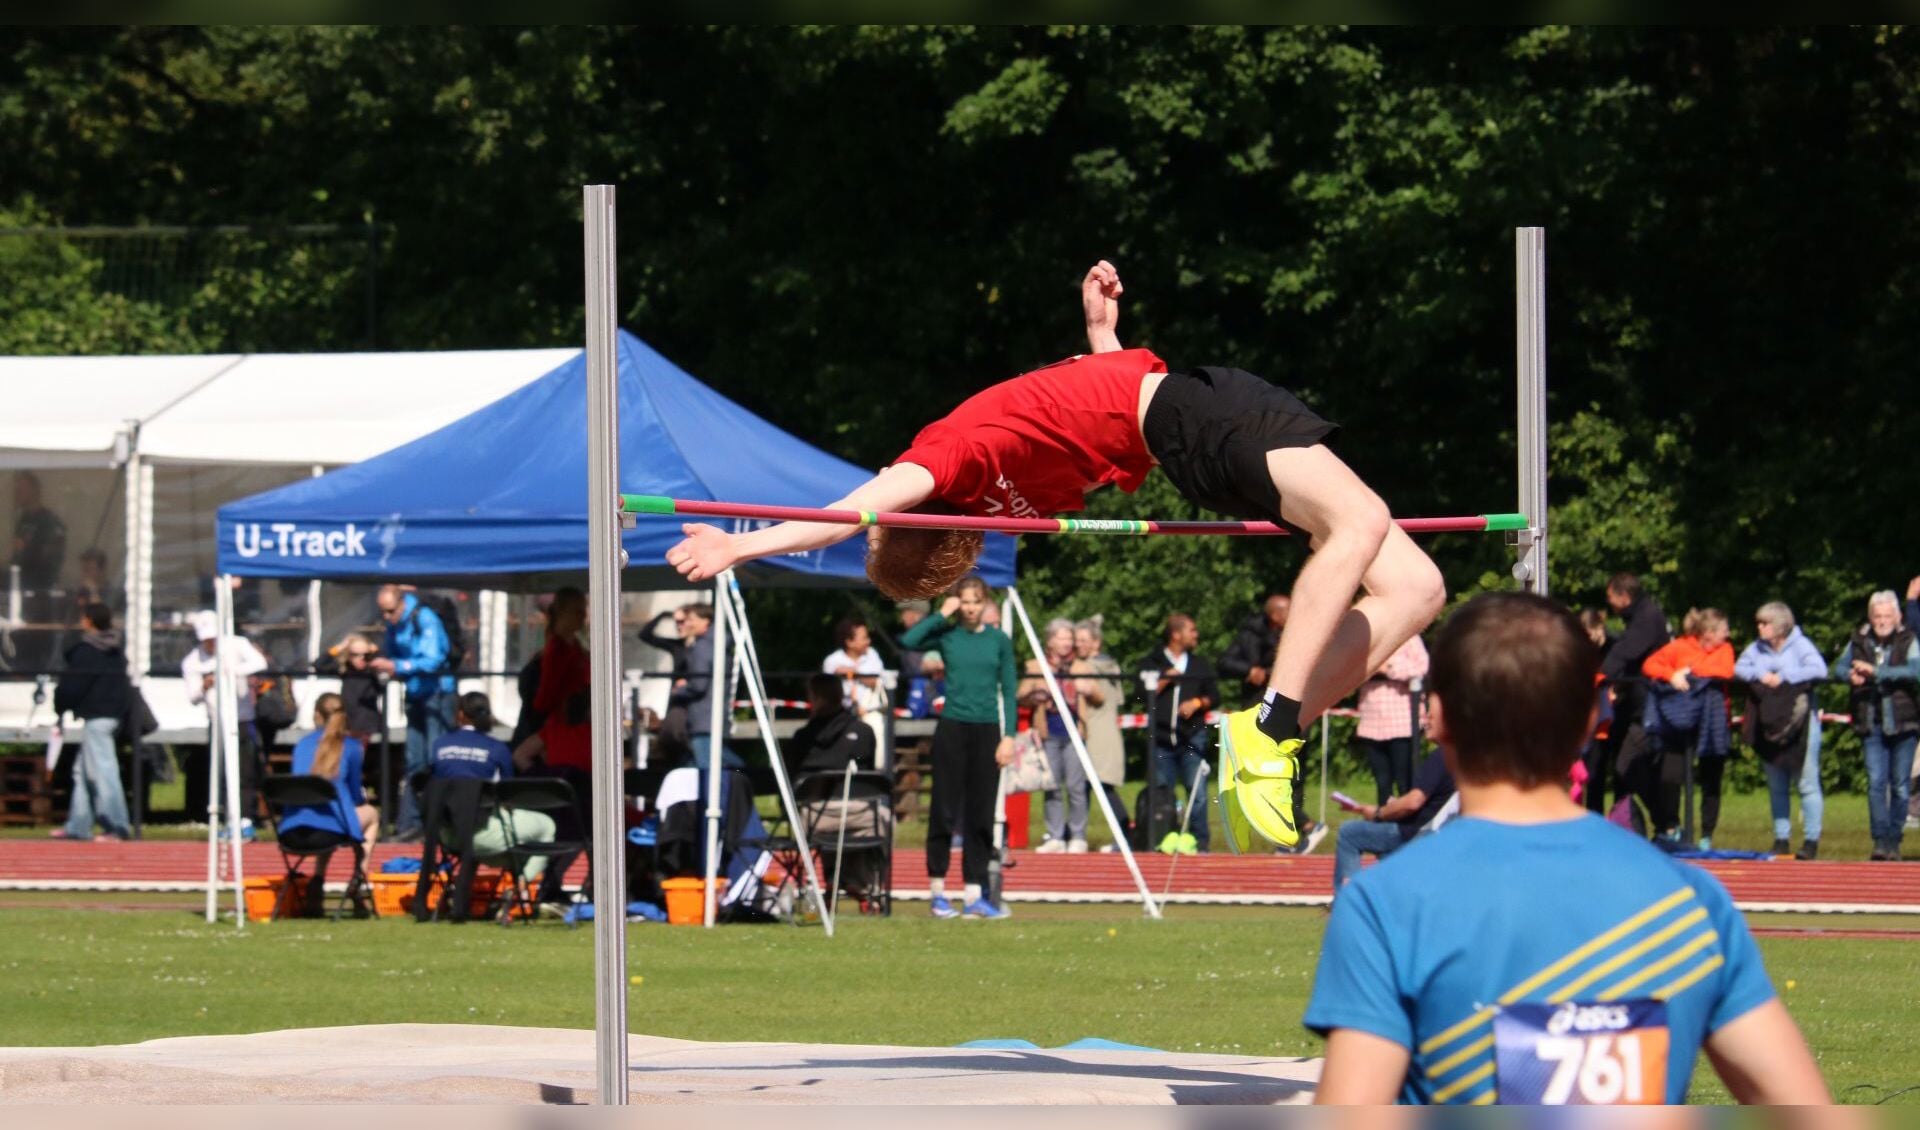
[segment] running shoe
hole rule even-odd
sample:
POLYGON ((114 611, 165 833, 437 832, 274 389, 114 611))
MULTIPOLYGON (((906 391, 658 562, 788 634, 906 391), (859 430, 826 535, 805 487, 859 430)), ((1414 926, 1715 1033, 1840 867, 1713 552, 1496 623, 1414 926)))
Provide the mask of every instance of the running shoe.
POLYGON ((964 911, 964 917, 971 919, 998 920, 1010 918, 1010 911, 994 904, 983 897, 967 905, 964 911))
POLYGON ((937 895, 932 898, 930 911, 932 916, 938 919, 950 919, 959 917, 960 913, 944 895, 937 895))
POLYGON ((1298 754, 1305 744, 1299 737, 1279 743, 1257 728, 1258 706, 1228 715, 1221 723, 1220 785, 1223 808, 1227 809, 1229 839, 1240 851, 1234 812, 1255 832, 1277 846, 1292 848, 1301 836, 1292 818, 1293 788, 1299 772, 1298 754), (1225 803, 1230 792, 1233 804, 1225 803))

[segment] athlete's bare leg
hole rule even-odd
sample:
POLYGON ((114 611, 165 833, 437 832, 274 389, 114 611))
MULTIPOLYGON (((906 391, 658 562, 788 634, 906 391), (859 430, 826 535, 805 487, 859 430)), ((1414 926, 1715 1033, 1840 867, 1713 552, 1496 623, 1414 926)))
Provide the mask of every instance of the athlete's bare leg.
POLYGON ((1272 669, 1269 688, 1300 703, 1303 723, 1345 698, 1406 641, 1431 623, 1446 599, 1442 578, 1430 559, 1392 522, 1385 504, 1329 448, 1317 446, 1269 451, 1267 465, 1282 499, 1282 517, 1310 535, 1313 552, 1294 583, 1291 612, 1272 669), (1353 594, 1364 586, 1365 595, 1355 604, 1353 594))

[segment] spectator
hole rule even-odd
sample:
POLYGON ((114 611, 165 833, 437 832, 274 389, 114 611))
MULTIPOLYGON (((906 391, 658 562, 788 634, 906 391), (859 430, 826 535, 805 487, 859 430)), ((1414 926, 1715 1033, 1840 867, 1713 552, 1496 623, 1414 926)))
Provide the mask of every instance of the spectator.
POLYGON ((1449 618, 1434 647, 1431 682, 1431 735, 1447 752, 1461 799, 1460 817, 1351 880, 1332 909, 1304 1023, 1329 1039, 1315 1100, 1323 1103, 1684 1102, 1702 1045, 1736 1101, 1780 1104, 1822 1103, 1829 1097, 1804 1040, 1775 995, 1748 927, 1717 879, 1622 833, 1570 801, 1563 784, 1590 723, 1596 655, 1574 617, 1546 599, 1521 593, 1481 595, 1449 618), (1602 999, 1618 1002, 1604 1013, 1605 1035, 1550 1022, 1602 999), (1552 1058, 1563 1048, 1619 1070, 1552 1071, 1552 1058))
MULTIPOLYGON (((686 627, 687 615, 695 605, 689 604, 656 615, 640 632, 640 639, 649 645, 666 652, 670 660, 670 686, 686 678, 686 648, 690 640, 686 627), (674 621, 676 635, 669 637, 659 632, 662 622, 670 617, 674 621)), ((668 764, 674 764, 690 756, 688 718, 685 702, 673 699, 670 693, 670 700, 660 722, 659 735, 662 759, 668 764)))
POLYGON ((15 647, 15 668, 32 672, 47 667, 53 658, 54 635, 48 629, 57 620, 64 625, 68 610, 56 607, 53 592, 59 585, 66 547, 67 532, 63 521, 45 505, 40 478, 30 470, 14 471, 14 515, 11 566, 18 568, 22 595, 22 616, 38 630, 22 633, 15 647))
POLYGON ((1904 620, 1908 630, 1920 637, 1920 575, 1909 580, 1906 592, 1904 620))
POLYGON ((80 573, 74 587, 75 606, 84 614, 86 606, 93 603, 104 603, 111 607, 124 601, 124 589, 111 583, 107 573, 108 563, 106 553, 98 547, 89 547, 81 552, 78 558, 80 573))
POLYGON ((1392 795, 1406 793, 1413 783, 1414 724, 1413 683, 1425 677, 1429 663, 1427 650, 1419 635, 1411 636, 1358 691, 1357 703, 1359 718, 1355 732, 1376 783, 1377 805, 1385 805, 1392 795))
MULTIPOLYGON (((336 798, 329 806, 292 806, 278 822, 276 833, 282 844, 303 850, 311 843, 342 837, 361 842, 370 852, 378 838, 378 810, 366 803, 363 788, 364 746, 348 734, 343 696, 326 692, 316 700, 313 717, 314 729, 293 746, 291 774, 318 776, 335 783, 336 798)), ((322 858, 315 873, 324 877, 327 862, 322 858)))
POLYGON ((193 614, 193 626, 198 646, 181 661, 182 678, 190 704, 206 706, 209 722, 208 750, 188 760, 184 770, 189 807, 208 795, 213 730, 222 724, 218 714, 219 696, 214 689, 219 662, 217 653, 224 648, 235 700, 243 830, 250 835, 253 814, 257 811, 258 781, 265 771, 262 748, 254 722, 254 695, 251 676, 269 668, 268 659, 246 638, 236 634, 220 639, 218 615, 205 610, 193 614))
POLYGON ((1125 781, 1125 755, 1118 714, 1122 696, 1122 667, 1104 649, 1101 619, 1097 616, 1075 624, 1075 651, 1089 675, 1109 677, 1080 680, 1083 730, 1098 783, 1106 792, 1110 806, 1119 820, 1125 822, 1125 805, 1119 792, 1125 781))
POLYGON ((1678 763, 1680 770, 1655 771, 1647 779, 1651 788, 1645 800, 1659 834, 1674 834, 1679 822, 1679 797, 1686 759, 1697 757, 1695 779, 1699 794, 1699 850, 1711 850, 1711 837, 1717 826, 1725 764, 1730 751, 1726 683, 1735 676, 1735 657, 1730 645, 1727 617, 1716 608, 1690 609, 1684 620, 1682 635, 1659 648, 1641 665, 1651 698, 1645 717, 1650 762, 1663 756, 1678 763))
POLYGON ((320 659, 315 668, 321 672, 337 674, 341 681, 341 695, 345 710, 347 733, 361 742, 364 749, 369 749, 385 730, 385 682, 371 666, 379 651, 378 645, 362 633, 352 632, 345 636, 320 659))
MULTIPOLYGON (((449 637, 440 617, 415 594, 390 583, 379 588, 375 600, 386 626, 383 655, 370 661, 370 666, 383 676, 404 678, 407 726, 405 769, 408 780, 430 769, 430 752, 434 742, 452 726, 456 681, 448 669, 449 637)), ((398 842, 418 842, 422 833, 419 801, 411 789, 403 788, 394 839, 398 842)))
MULTIPOLYGON (((1189 828, 1201 853, 1210 850, 1210 833, 1204 796, 1196 797, 1200 766, 1207 761, 1210 732, 1205 719, 1206 710, 1218 705, 1220 690, 1210 662, 1193 650, 1198 642, 1198 629, 1191 616, 1176 612, 1167 617, 1164 644, 1135 665, 1145 692, 1146 712, 1149 716, 1151 784, 1171 787, 1177 783, 1187 791, 1192 812, 1189 828)), ((1178 829, 1149 829, 1149 834, 1170 832, 1178 829)))
MULTIPOLYGON (((913 600, 899 603, 896 610, 900 634, 910 631, 932 611, 928 600, 913 600)), ((918 649, 899 648, 899 668, 902 679, 922 677, 922 658, 926 652, 918 649)))
MULTIPOLYGON (((481 692, 469 692, 458 697, 455 718, 456 728, 437 740, 431 752, 431 773, 436 778, 474 778, 493 781, 513 779, 518 767, 508 745, 491 735, 495 724, 489 697, 481 692)), ((501 861, 509 843, 532 843, 552 841, 558 828, 554 819, 542 811, 496 808, 473 836, 472 845, 476 858, 492 864, 501 861)), ((523 873, 529 883, 537 883, 548 867, 545 855, 529 858, 523 873)))
MULTIPOLYGON (((897 635, 895 641, 903 687, 902 702, 908 717, 925 718, 932 713, 936 692, 934 684, 945 672, 938 652, 899 646, 897 635)), ((900 635, 909 632, 927 617, 931 610, 927 601, 915 600, 900 603, 897 608, 900 635)))
POLYGON ((1218 664, 1219 676, 1234 681, 1239 687, 1239 700, 1243 706, 1258 702, 1266 691, 1269 680, 1269 666, 1277 654, 1280 639, 1290 611, 1290 596, 1275 593, 1267 596, 1260 611, 1244 621, 1218 664))
POLYGON ((1600 673, 1610 695, 1613 720, 1599 765, 1602 772, 1591 774, 1586 786, 1587 808, 1598 813, 1606 811, 1605 797, 1608 769, 1615 778, 1615 799, 1628 795, 1651 796, 1657 787, 1657 767, 1645 753, 1644 713, 1647 689, 1639 674, 1646 658, 1670 639, 1662 608, 1633 574, 1622 572, 1609 579, 1605 598, 1610 609, 1622 618, 1626 626, 1600 661, 1600 673))
POLYGON ((1006 917, 1008 912, 986 900, 984 889, 988 876, 1000 768, 1012 763, 1017 691, 1012 643, 1005 633, 985 627, 985 613, 992 605, 986 584, 977 577, 968 577, 943 602, 940 610, 905 634, 901 645, 913 648, 938 648, 946 662, 947 698, 934 732, 932 749, 933 791, 926 848, 933 917, 950 919, 961 915, 946 897, 945 887, 954 831, 961 831, 965 914, 990 919, 1006 917))
POLYGON ((885 732, 884 712, 887 706, 887 694, 882 684, 885 668, 877 652, 873 649, 870 630, 862 621, 846 617, 835 625, 835 638, 840 647, 825 658, 822 667, 823 672, 841 677, 845 702, 872 730, 877 742, 885 732))
POLYGON ((1916 684, 1920 682, 1920 654, 1916 654, 1915 633, 1901 623, 1899 604, 1892 591, 1882 590, 1869 597, 1867 623, 1856 630, 1830 670, 1831 677, 1849 682, 1854 730, 1861 736, 1867 769, 1870 825, 1874 846, 1870 859, 1897 861, 1900 857, 1916 742, 1920 734, 1920 709, 1916 697, 1916 684))
POLYGON ((83 637, 65 652, 65 669, 55 690, 54 704, 57 715, 72 714, 83 722, 80 750, 72 765, 72 791, 67 824, 51 833, 54 838, 90 841, 96 821, 107 834, 123 840, 131 838, 126 799, 120 777, 115 738, 121 719, 128 713, 130 698, 127 664, 119 632, 113 628, 111 608, 97 601, 83 609, 83 637))
POLYGON ((1409 785, 1395 797, 1361 810, 1362 819, 1346 821, 1335 830, 1334 898, 1359 871, 1364 853, 1383 859, 1423 833, 1437 829, 1444 810, 1455 793, 1455 785, 1442 750, 1436 748, 1425 756, 1409 785))
POLYGON ((851 759, 861 770, 874 768, 877 743, 873 734, 845 704, 841 681, 837 675, 818 673, 808 679, 809 717, 788 741, 786 758, 790 773, 843 772, 851 759))
MULTIPOLYGON (((683 636, 687 641, 685 675, 675 681, 669 702, 682 707, 686 714, 690 750, 694 765, 705 772, 716 737, 712 733, 712 696, 717 693, 724 699, 728 686, 728 661, 723 658, 716 669, 712 628, 714 610, 711 604, 700 603, 686 606, 683 636)), ((721 763, 724 768, 745 770, 745 762, 726 744, 724 733, 718 736, 721 752, 721 763)), ((723 700, 723 720, 730 714, 723 700)))
MULTIPOLYGON (((1602 675, 1596 673, 1596 703, 1594 728, 1582 750, 1580 771, 1575 774, 1579 781, 1576 799, 1581 799, 1591 811, 1604 812, 1605 788, 1607 779, 1608 741, 1614 720, 1612 690, 1602 675)), ((1607 627, 1607 613, 1599 609, 1582 609, 1578 618, 1589 639, 1593 642, 1603 663, 1616 638, 1607 627)))
MULTIPOLYGON (((1789 748, 1776 757, 1761 756, 1767 779, 1774 827, 1773 855, 1786 855, 1790 849, 1791 817, 1789 788, 1798 789, 1804 838, 1796 859, 1816 859, 1822 831, 1823 801, 1819 764, 1822 739, 1819 705, 1810 690, 1827 675, 1827 665, 1814 644, 1798 629, 1792 610, 1783 602, 1775 601, 1762 605, 1755 614, 1758 638, 1742 652, 1735 665, 1736 678, 1753 686, 1748 712, 1749 725, 1760 733, 1761 698, 1782 688, 1798 690, 1807 737, 1798 747, 1804 755, 1794 759, 1789 748)), ((1749 742, 1759 753, 1764 741, 1749 742)))
MULTIPOLYGON (((556 591, 547 614, 546 637, 541 656, 541 676, 533 707, 544 716, 538 746, 552 775, 568 780, 580 797, 591 794, 592 738, 589 654, 581 639, 587 624, 588 610, 586 594, 576 587, 564 587, 556 591)), ((522 745, 521 761, 531 762, 533 751, 522 745)), ((486 715, 491 719, 490 703, 486 715)))
POLYGON ((1084 737, 1080 715, 1082 692, 1078 676, 1090 673, 1091 669, 1076 657, 1074 625, 1071 621, 1056 618, 1048 623, 1044 640, 1045 655, 1027 661, 1019 688, 1020 698, 1031 710, 1032 724, 1047 753, 1057 787, 1046 793, 1045 807, 1046 838, 1036 850, 1041 853, 1085 853, 1089 795, 1086 771, 1072 745, 1071 732, 1080 731, 1084 737), (1060 712, 1041 672, 1051 669, 1065 704, 1065 714, 1060 712))

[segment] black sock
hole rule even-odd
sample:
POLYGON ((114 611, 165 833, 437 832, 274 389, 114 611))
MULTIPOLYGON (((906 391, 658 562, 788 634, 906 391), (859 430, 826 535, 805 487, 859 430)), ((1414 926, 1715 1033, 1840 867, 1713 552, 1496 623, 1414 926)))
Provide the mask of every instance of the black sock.
POLYGON ((1281 742, 1300 737, 1300 723, 1301 703, 1269 689, 1256 717, 1257 726, 1262 732, 1277 742, 1281 742))

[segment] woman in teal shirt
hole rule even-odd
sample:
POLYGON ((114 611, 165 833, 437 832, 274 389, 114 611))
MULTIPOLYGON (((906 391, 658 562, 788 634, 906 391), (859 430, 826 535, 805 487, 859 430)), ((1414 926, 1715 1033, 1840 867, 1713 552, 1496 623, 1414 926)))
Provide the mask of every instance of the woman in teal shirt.
POLYGON ((933 793, 927 844, 927 862, 934 917, 1003 918, 1008 914, 985 898, 999 770, 1012 761, 1017 681, 1011 640, 1001 631, 987 629, 982 619, 990 597, 986 584, 970 576, 944 602, 939 613, 921 621, 899 639, 900 647, 911 650, 938 649, 946 662, 946 699, 932 739, 933 793), (965 885, 964 911, 956 909, 946 897, 944 882, 949 866, 952 834, 957 823, 963 835, 962 866, 965 885))

